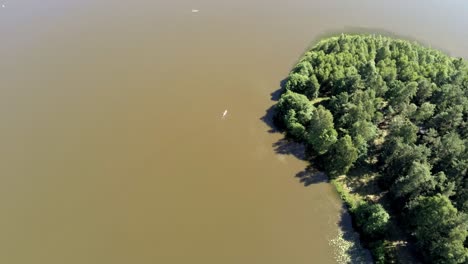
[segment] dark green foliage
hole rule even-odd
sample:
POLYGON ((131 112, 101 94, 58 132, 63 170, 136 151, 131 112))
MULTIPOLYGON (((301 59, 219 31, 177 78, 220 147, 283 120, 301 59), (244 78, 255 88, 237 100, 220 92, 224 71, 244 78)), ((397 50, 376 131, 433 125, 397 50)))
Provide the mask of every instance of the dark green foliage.
POLYGON ((385 264, 386 262, 385 250, 385 246, 383 242, 380 240, 372 246, 375 246, 372 248, 373 258, 376 264, 385 264))
POLYGON ((427 197, 421 196, 410 206, 411 214, 409 218, 414 227, 415 236, 418 240, 418 244, 422 249, 428 260, 434 263, 464 263, 468 258, 468 249, 464 247, 464 242, 467 236, 467 220, 466 215, 459 213, 447 197, 439 194, 432 197, 427 197))
POLYGON ((399 116, 396 116, 392 121, 390 128, 390 132, 388 138, 388 139, 395 138, 399 138, 401 139, 403 143, 408 144, 415 143, 417 139, 417 137, 418 127, 416 126, 408 120, 403 118, 399 116))
POLYGON ((392 191, 396 197, 417 197, 422 193, 426 193, 430 192, 434 190, 436 185, 436 180, 431 174, 431 167, 426 163, 421 163, 415 160, 411 165, 406 175, 401 175, 394 183, 392 187, 392 191))
POLYGON ((404 140, 400 137, 396 137, 398 138, 391 139, 385 142, 383 147, 383 151, 380 158, 384 159, 382 168, 384 173, 383 183, 385 188, 389 188, 392 184, 399 176, 403 176, 407 175, 410 169, 414 162, 418 162, 423 163, 427 161, 427 157, 430 153, 430 149, 423 145, 407 144, 403 142, 404 140))
MULTIPOLYGON (((307 51, 291 72, 285 85, 286 91, 277 104, 277 119, 289 136, 308 145, 315 157, 332 177, 345 174, 356 164, 362 165, 366 162, 380 174, 379 182, 384 191, 389 191, 393 208, 404 213, 394 216, 403 222, 411 222, 408 233, 415 236, 423 253, 431 263, 462 263, 466 260, 466 219, 464 215, 468 210, 468 67, 464 60, 450 57, 438 51, 424 47, 416 43, 379 36, 343 35, 322 40, 314 47, 307 51)), ((388 219, 388 214, 382 212, 377 205, 366 205, 356 212, 359 227, 369 236, 377 233, 388 219)), ((375 252, 382 252, 383 246, 375 244, 375 252)))
POLYGON ((354 211, 357 226, 363 231, 365 235, 371 238, 377 238, 382 236, 386 231, 389 219, 389 215, 381 205, 377 204, 363 203, 358 206, 354 211))
POLYGON ((373 258, 376 264, 398 263, 396 258, 395 251, 395 250, 390 241, 386 240, 375 240, 371 242, 369 246, 371 250, 373 258))
POLYGON ((350 136, 346 135, 340 138, 333 146, 330 152, 327 156, 327 160, 332 161, 325 165, 328 171, 331 176, 336 176, 346 174, 352 166, 355 161, 357 160, 358 156, 358 151, 354 145, 350 136))

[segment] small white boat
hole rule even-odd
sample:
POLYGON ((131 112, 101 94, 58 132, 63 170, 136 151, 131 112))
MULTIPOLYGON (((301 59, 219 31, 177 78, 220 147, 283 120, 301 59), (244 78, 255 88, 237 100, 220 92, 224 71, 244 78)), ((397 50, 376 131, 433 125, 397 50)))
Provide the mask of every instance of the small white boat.
POLYGON ((197 9, 192 9, 191 12, 193 13, 197 13, 200 11, 197 9))
POLYGON ((229 110, 225 110, 222 115, 223 120, 226 116, 228 111, 229 110))

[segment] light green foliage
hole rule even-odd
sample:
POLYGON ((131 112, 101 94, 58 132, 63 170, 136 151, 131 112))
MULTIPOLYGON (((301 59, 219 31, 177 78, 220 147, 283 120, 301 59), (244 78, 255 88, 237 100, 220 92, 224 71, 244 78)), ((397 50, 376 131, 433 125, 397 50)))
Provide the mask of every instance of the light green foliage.
POLYGON ((442 170, 435 175, 434 174, 434 178, 436 183, 437 190, 436 192, 448 197, 452 196, 457 193, 454 192, 456 186, 454 181, 450 181, 442 170))
POLYGON ((312 112, 312 114, 309 127, 307 132, 307 136, 306 140, 318 154, 322 154, 326 153, 331 146, 337 141, 337 133, 334 127, 333 121, 333 117, 330 111, 326 109, 321 105, 312 112))
POLYGON ((296 117, 297 115, 295 110, 293 109, 289 109, 289 110, 284 117, 284 121, 287 128, 291 136, 297 139, 303 139, 305 134, 305 129, 304 125, 300 123, 296 117))
POLYGON ((303 76, 309 76, 313 73, 313 69, 312 66, 309 61, 305 60, 301 60, 294 68, 292 71, 298 73, 303 76))
POLYGON ((289 134, 295 138, 299 140, 303 140, 305 136, 305 129, 308 125, 311 119, 314 106, 310 102, 304 95, 289 91, 287 91, 280 99, 276 106, 277 116, 282 125, 286 127, 289 134))
POLYGON ((395 80, 390 83, 389 96, 389 101, 391 105, 395 108, 401 108, 401 106, 405 103, 409 103, 414 96, 415 96, 417 91, 418 85, 417 83, 413 81, 413 82, 406 83, 399 80, 395 80))
POLYGON ((350 133, 351 135, 358 136, 358 135, 362 137, 365 141, 368 141, 374 139, 377 134, 377 126, 375 125, 371 122, 364 120, 359 120, 361 121, 356 121, 351 128, 350 133))
POLYGON ((424 102, 421 106, 417 108, 416 112, 412 115, 412 119, 416 122, 414 123, 421 123, 430 118, 434 115, 434 111, 436 107, 437 106, 428 102, 424 102))
POLYGON ((313 73, 310 77, 308 85, 309 85, 309 89, 306 91, 306 95, 310 98, 317 98, 319 93, 320 85, 319 81, 313 73))
POLYGON ((289 77, 286 83, 286 89, 290 90, 291 91, 301 93, 305 93, 306 90, 309 82, 309 79, 307 75, 305 75, 298 73, 292 73, 289 77))
POLYGON ((359 90, 347 97, 347 93, 339 94, 344 96, 344 98, 338 98, 341 99, 345 99, 348 101, 341 104, 342 109, 337 112, 338 116, 340 116, 338 123, 342 128, 346 129, 350 129, 356 122, 367 121, 376 121, 376 110, 381 106, 380 100, 375 97, 375 91, 367 89, 369 90, 359 90))
POLYGON ((424 78, 422 78, 422 79, 418 81, 418 89, 416 95, 415 100, 418 105, 420 105, 426 101, 424 100, 426 100, 431 97, 432 94, 436 89, 437 88, 435 84, 430 82, 428 79, 424 78))
POLYGON ((372 123, 368 121, 363 120, 361 121, 357 121, 354 123, 348 133, 352 136, 353 143, 358 150, 359 157, 366 157, 368 149, 368 142, 376 138, 377 132, 377 126, 372 123))

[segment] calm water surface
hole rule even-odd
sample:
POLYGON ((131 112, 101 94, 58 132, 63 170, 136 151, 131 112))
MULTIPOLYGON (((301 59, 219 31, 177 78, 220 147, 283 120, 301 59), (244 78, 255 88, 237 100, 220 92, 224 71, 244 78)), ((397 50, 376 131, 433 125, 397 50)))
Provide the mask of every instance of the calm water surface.
POLYGON ((268 133, 269 126, 260 120, 272 103, 269 97, 310 42, 327 33, 348 31, 354 28, 388 31, 424 42, 458 56, 468 57, 467 5, 460 1, 337 1, 246 1, 184 0, 180 1, 48 0, 37 1, 1 0, 0 23, 0 263, 18 264, 31 263, 57 264, 180 263, 335 263, 333 249, 327 242, 337 234, 341 212, 341 203, 329 183, 319 183, 305 187, 293 176, 307 165, 293 156, 277 154, 272 145, 281 138, 280 134, 268 133), (226 108, 229 112, 223 121, 220 116, 226 108))

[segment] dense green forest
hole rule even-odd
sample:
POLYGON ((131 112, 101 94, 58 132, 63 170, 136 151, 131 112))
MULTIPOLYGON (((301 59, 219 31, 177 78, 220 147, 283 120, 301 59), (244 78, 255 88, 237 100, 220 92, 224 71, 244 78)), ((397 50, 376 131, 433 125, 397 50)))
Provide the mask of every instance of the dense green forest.
POLYGON ((331 178, 343 177, 353 170, 363 167, 377 175, 374 179, 381 193, 390 202, 387 206, 379 200, 363 200, 349 206, 356 224, 378 263, 388 263, 393 262, 384 250, 389 233, 388 221, 395 221, 415 245, 427 263, 468 263, 467 235, 468 191, 468 64, 460 58, 452 58, 441 52, 408 41, 373 35, 342 35, 322 40, 304 54, 285 81, 283 93, 277 103, 275 120, 278 126, 285 130, 288 137, 305 144, 313 164, 326 171, 331 178))

